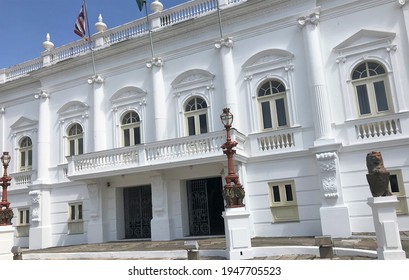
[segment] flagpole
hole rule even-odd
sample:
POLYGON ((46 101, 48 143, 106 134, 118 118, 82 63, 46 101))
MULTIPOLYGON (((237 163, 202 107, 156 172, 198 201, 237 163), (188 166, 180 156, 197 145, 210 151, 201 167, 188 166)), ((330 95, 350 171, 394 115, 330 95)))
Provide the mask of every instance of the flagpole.
POLYGON ((221 39, 223 39, 222 21, 221 18, 221 11, 219 5, 219 0, 216 0, 218 13, 219 24, 219 28, 221 39))
POLYGON ((145 5, 143 6, 145 6, 145 10, 146 16, 148 27, 150 42, 152 58, 156 57, 154 55, 153 41, 152 37, 150 24, 148 12, 146 0, 144 0, 145 5))
POLYGON ((94 78, 96 78, 97 77, 95 64, 94 51, 92 47, 92 43, 90 30, 89 26, 88 13, 87 9, 86 0, 83 0, 83 3, 85 11, 85 16, 87 29, 89 41, 88 39, 88 45, 91 52, 92 62, 93 70, 94 74, 94 78))

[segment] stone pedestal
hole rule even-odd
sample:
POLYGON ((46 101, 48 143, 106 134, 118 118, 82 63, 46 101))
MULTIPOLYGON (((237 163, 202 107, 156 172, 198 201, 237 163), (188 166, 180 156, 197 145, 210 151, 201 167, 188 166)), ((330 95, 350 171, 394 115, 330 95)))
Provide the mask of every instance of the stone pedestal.
POLYGON ((382 197, 372 197, 368 198, 368 204, 372 209, 378 247, 377 249, 378 259, 385 260, 401 260, 406 259, 406 255, 402 248, 398 226, 397 222, 396 207, 398 201, 396 196, 386 196, 382 197))
POLYGON ((223 213, 224 222, 225 226, 226 244, 226 258, 231 260, 248 259, 252 259, 254 255, 251 245, 250 228, 250 223, 249 218, 250 214, 243 206, 238 208, 227 208, 223 213))
POLYGON ((10 225, 6 226, 0 226, 0 260, 13 260, 13 254, 11 253, 11 249, 14 245, 14 228, 10 225))

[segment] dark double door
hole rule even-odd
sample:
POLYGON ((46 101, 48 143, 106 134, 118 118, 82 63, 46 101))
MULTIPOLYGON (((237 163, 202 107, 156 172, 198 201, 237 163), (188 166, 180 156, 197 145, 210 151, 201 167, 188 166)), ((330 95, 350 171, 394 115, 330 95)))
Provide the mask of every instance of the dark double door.
POLYGON ((127 188, 123 189, 124 202, 125 234, 125 238, 129 239, 138 238, 150 238, 151 236, 152 205, 151 185, 144 186, 127 188))
POLYGON ((224 220, 221 213, 224 211, 224 202, 222 196, 222 179, 218 177, 214 178, 209 178, 187 181, 188 202, 189 208, 189 226, 191 236, 210 235, 222 235, 225 233, 224 228, 224 220))

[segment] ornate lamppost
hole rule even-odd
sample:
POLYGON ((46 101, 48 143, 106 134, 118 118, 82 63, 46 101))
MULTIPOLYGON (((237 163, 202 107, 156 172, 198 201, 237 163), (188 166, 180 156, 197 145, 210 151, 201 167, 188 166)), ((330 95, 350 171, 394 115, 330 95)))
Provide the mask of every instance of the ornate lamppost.
POLYGON ((231 113, 229 108, 224 108, 223 112, 220 116, 222 122, 226 130, 226 142, 220 147, 223 149, 223 153, 227 155, 228 170, 228 174, 225 178, 226 183, 224 187, 223 193, 223 197, 226 203, 226 208, 231 208, 244 207, 243 200, 245 196, 245 192, 241 185, 239 181, 239 177, 236 173, 235 175, 233 156, 236 152, 234 149, 238 143, 236 141, 232 141, 230 131, 232 126, 233 120, 233 114, 231 113))
POLYGON ((12 225, 11 224, 11 220, 13 217, 13 212, 11 208, 9 208, 10 204, 7 199, 7 190, 8 186, 10 186, 11 177, 7 175, 7 170, 11 157, 8 152, 3 152, 3 156, 2 154, 1 159, 3 166, 3 176, 1 177, 2 195, 2 199, 0 203, 1 209, 1 213, 0 217, 1 221, 0 226, 12 225))

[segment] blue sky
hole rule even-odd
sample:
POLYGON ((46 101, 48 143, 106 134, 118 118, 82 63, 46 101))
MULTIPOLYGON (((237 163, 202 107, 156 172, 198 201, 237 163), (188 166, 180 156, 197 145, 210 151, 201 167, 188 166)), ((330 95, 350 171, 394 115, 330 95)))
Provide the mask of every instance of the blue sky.
MULTIPOLYGON (((75 22, 82 4, 84 0, 0 0, 0 69, 9 67, 41 56, 42 49, 42 43, 45 39, 48 32, 55 47, 61 46, 80 39, 73 31, 75 22)), ((109 28, 115 27, 145 16, 144 10, 140 12, 135 0, 86 0, 88 8, 89 21, 91 33, 95 32, 94 25, 98 19, 100 13, 109 28)), ((190 0, 160 0, 166 10, 167 9, 188 1, 190 0)), ((154 0, 147 0, 149 12, 150 3, 154 0)))

